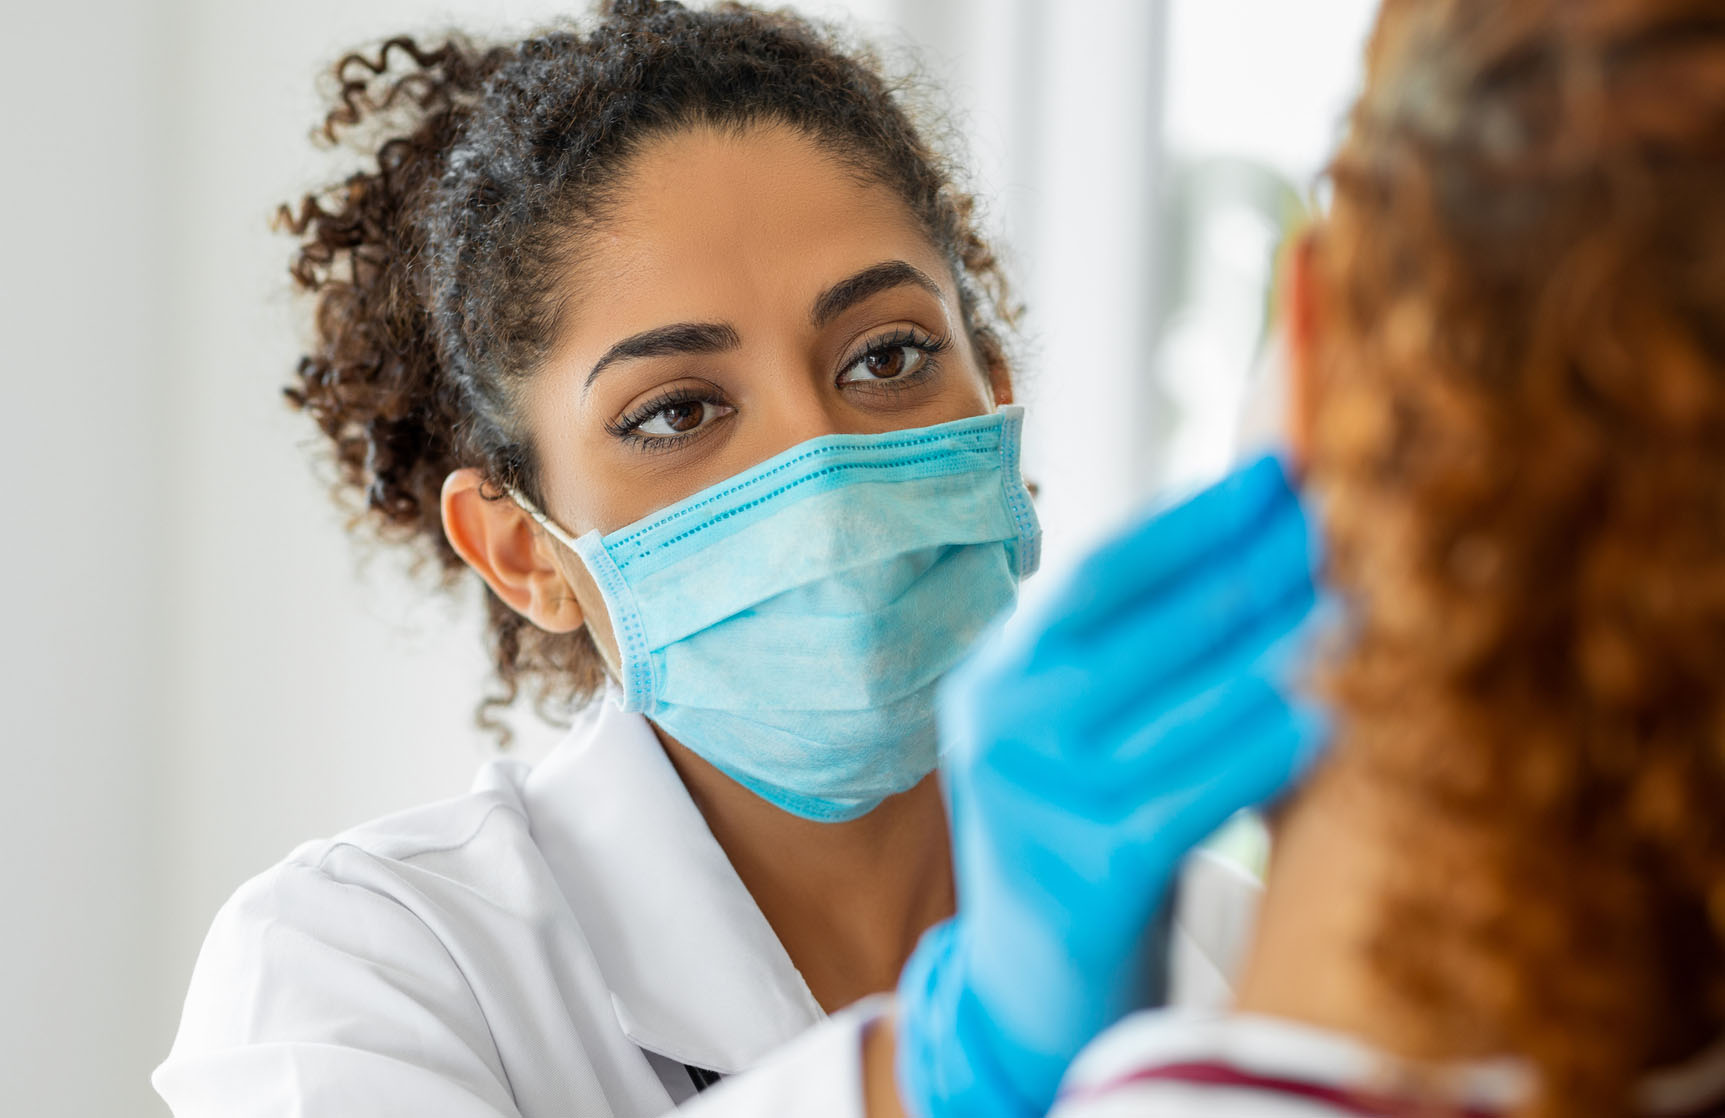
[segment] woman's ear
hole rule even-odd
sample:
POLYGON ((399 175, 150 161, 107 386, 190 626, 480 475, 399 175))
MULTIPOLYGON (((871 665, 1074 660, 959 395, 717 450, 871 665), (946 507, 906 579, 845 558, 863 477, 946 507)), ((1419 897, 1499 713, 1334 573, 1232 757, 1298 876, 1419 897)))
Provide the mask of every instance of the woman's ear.
POLYGON ((1287 384, 1287 430, 1292 467, 1302 472, 1310 460, 1310 452, 1315 431, 1319 348, 1323 327, 1323 315, 1317 273, 1318 236, 1314 229, 1301 233, 1287 257, 1287 271, 1282 289, 1287 384))
MULTIPOLYGON (((997 345, 990 345, 984 354, 985 370, 992 400, 996 408, 1012 404, 1014 400, 1013 385, 1010 371, 1005 357, 997 345)), ((1039 496, 1040 488, 1036 481, 1025 478, 1026 489, 1034 500, 1039 496)))
POLYGON ((1014 399, 1012 379, 1006 358, 997 340, 990 336, 987 344, 975 347, 983 365, 994 406, 998 407, 1012 404, 1014 399))
POLYGON ((552 551, 557 546, 515 501, 487 497, 483 475, 473 468, 463 468, 448 475, 442 488, 440 505, 445 534, 454 550, 482 577, 500 599, 543 631, 555 633, 573 632, 584 624, 584 614, 552 551))

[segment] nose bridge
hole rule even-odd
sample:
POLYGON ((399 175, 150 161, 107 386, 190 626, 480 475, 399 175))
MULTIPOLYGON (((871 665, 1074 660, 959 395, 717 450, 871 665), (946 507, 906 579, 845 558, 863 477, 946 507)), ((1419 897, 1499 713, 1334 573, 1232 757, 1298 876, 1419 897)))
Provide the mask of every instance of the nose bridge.
POLYGON ((869 415, 866 410, 849 406, 823 369, 815 367, 813 357, 788 348, 772 358, 774 367, 771 376, 764 378, 755 405, 757 423, 753 425, 762 441, 759 448, 762 460, 810 440, 828 435, 876 432, 882 417, 869 415))
POLYGON ((774 445, 770 453, 777 453, 813 439, 834 434, 857 433, 856 416, 842 414, 832 398, 823 399, 818 390, 807 390, 787 395, 774 409, 767 427, 774 445))

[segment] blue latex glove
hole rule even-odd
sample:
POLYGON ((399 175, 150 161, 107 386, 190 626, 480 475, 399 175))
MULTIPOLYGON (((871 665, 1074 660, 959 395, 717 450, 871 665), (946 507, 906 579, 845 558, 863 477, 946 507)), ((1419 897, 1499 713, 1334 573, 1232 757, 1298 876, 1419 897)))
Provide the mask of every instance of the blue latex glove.
POLYGON ((1178 867, 1190 850, 1239 810, 1273 798, 1307 768, 1327 734, 1320 714, 1290 694, 1302 629, 1315 603, 1315 535, 1279 461, 1268 457, 1127 531, 1089 558, 1041 608, 1018 616, 948 681, 942 698, 943 776, 952 823, 960 915, 927 934, 904 971, 899 987, 898 1072, 904 1103, 925 1118, 1042 1115, 1071 1059, 1097 1033, 1134 1009, 1160 1003, 1165 944, 1157 943, 1178 867))

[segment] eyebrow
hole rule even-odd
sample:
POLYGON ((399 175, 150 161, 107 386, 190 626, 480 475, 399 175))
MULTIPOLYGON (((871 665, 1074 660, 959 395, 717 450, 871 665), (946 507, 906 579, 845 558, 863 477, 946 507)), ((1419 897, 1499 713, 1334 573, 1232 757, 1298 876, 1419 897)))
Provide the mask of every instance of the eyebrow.
MULTIPOLYGON (((649 329, 619 341, 607 350, 589 371, 583 386, 584 392, 609 365, 625 360, 691 354, 714 354, 739 348, 742 340, 734 327, 725 323, 679 323, 649 329)), ((873 265, 826 288, 814 302, 810 315, 812 323, 819 328, 857 304, 884 291, 904 286, 919 287, 945 304, 945 298, 938 284, 921 270, 904 261, 896 260, 873 265)))
POLYGON ((944 304, 945 299, 939 286, 926 273, 904 261, 894 260, 871 266, 827 288, 816 300, 811 311, 811 322, 818 327, 824 326, 840 314, 866 299, 887 290, 903 286, 914 286, 925 290, 944 304))
POLYGON ((726 323, 679 323, 650 329, 616 342, 596 363, 586 378, 584 389, 591 386, 600 373, 611 364, 624 360, 690 354, 711 354, 739 348, 742 342, 735 328, 726 323))

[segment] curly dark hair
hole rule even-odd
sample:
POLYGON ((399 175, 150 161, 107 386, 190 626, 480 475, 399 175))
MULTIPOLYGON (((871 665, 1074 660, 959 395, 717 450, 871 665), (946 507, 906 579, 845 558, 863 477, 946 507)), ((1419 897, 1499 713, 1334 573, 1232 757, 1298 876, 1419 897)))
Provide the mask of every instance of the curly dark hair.
MULTIPOLYGON (((956 186, 954 168, 922 136, 900 88, 888 83, 875 56, 794 15, 727 3, 699 12, 668 1, 613 0, 587 29, 561 28, 509 45, 479 45, 458 35, 431 47, 404 36, 341 58, 334 67, 336 98, 319 131, 325 143, 357 139, 376 153, 363 170, 282 210, 282 222, 301 242, 290 270, 299 287, 316 295, 315 339, 286 395, 315 420, 333 447, 342 499, 361 505, 355 519, 386 540, 410 544, 451 586, 465 569, 441 529, 439 494, 446 477, 457 468, 479 468, 491 496, 512 485, 541 503, 533 450, 517 409, 521 385, 544 359, 558 324, 557 289, 582 234, 601 221, 632 155, 656 136, 696 126, 789 125, 864 175, 896 191, 953 269, 970 338, 986 366, 1005 368, 1004 331, 1013 323, 1002 268, 976 226, 974 199, 956 186)), ((489 637, 503 691, 482 702, 478 718, 508 736, 492 717, 530 682, 542 714, 550 701, 583 702, 603 684, 603 667, 586 629, 563 636, 541 632, 488 591, 489 637)))
POLYGON ((1332 171, 1334 208, 1312 244, 1322 318, 1312 479, 1325 494, 1336 582, 1358 601, 1359 630, 1332 680, 1345 731, 1335 757, 1355 763, 1392 807, 1396 864, 1412 867, 1383 911, 1374 963, 1405 1012, 1381 1020, 1382 1034, 1421 1052, 1459 1036, 1532 1061, 1541 1087, 1530 1113, 1586 1118, 1635 1114, 1634 1087, 1650 1070, 1696 1052, 1725 1032, 1725 3, 1720 0, 1386 0, 1370 49, 1368 82, 1332 171))

